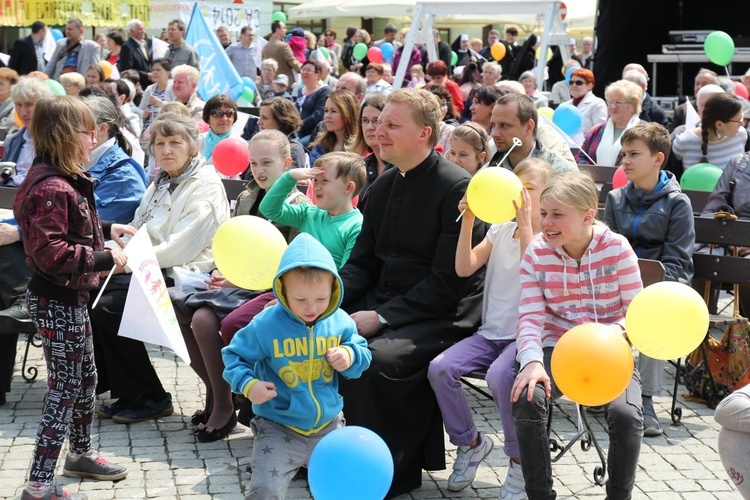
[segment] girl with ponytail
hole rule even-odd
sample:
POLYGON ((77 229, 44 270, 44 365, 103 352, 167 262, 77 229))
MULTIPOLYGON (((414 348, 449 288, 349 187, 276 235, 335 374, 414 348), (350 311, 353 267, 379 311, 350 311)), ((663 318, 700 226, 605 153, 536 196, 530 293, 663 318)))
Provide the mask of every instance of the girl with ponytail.
POLYGON ((747 131, 743 125, 743 111, 741 102, 735 96, 725 93, 717 93, 708 97, 703 108, 700 127, 688 130, 677 136, 673 142, 673 152, 677 160, 682 160, 683 172, 698 163, 711 163, 723 170, 733 156, 743 153, 747 137, 747 131))

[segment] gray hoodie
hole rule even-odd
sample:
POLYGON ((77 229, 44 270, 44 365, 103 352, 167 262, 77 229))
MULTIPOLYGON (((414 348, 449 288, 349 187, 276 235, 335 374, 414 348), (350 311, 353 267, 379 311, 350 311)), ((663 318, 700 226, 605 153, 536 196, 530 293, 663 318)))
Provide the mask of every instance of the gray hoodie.
POLYGON ((750 219, 750 170, 746 167, 750 166, 750 151, 735 156, 730 160, 707 202, 701 214, 702 217, 710 216, 721 207, 728 205, 740 219, 750 219))
POLYGON ((604 221, 612 230, 626 237, 639 258, 658 260, 662 262, 666 270, 666 280, 689 284, 693 274, 692 256, 695 240, 695 235, 692 206, 687 195, 681 192, 679 184, 671 172, 661 171, 659 181, 654 190, 650 192, 635 188, 632 181, 625 186, 611 191, 608 195, 605 208, 604 221))

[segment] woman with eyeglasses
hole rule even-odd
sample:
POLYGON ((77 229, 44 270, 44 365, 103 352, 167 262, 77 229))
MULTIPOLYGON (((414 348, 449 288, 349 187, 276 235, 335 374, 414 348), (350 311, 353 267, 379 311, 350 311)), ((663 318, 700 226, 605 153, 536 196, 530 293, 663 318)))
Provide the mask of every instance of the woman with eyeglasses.
POLYGON ((607 110, 607 106, 604 100, 594 95, 592 90, 595 82, 593 73, 589 70, 581 68, 572 72, 569 83, 569 87, 571 98, 572 99, 563 104, 571 104, 577 107, 582 116, 582 122, 581 131, 584 135, 588 134, 595 125, 606 122, 608 115, 607 110))
POLYGON ((307 146, 308 142, 313 139, 312 135, 319 122, 323 121, 325 103, 332 90, 331 88, 324 84, 321 80, 322 67, 321 63, 313 59, 308 59, 302 66, 300 72, 302 85, 302 96, 295 102, 303 122, 299 131, 300 141, 303 146, 307 146))
POLYGON ((380 156, 380 148, 376 133, 378 126, 378 119, 387 102, 387 97, 382 94, 375 94, 365 99, 359 114, 359 127, 356 141, 352 150, 365 156, 366 181, 359 195, 358 209, 363 212, 370 186, 387 169, 393 166, 389 163, 384 161, 380 156))
POLYGON ((241 131, 234 130, 233 126, 237 119, 237 108, 235 102, 228 96, 224 94, 219 94, 209 99, 206 103, 203 110, 202 115, 203 120, 210 126, 209 130, 201 134, 198 139, 199 149, 209 165, 213 163, 212 157, 215 146, 222 140, 231 137, 237 137, 241 138, 241 131))
MULTIPOLYGON (((734 96, 726 93, 719 93, 709 96, 703 107, 700 127, 685 131, 674 138, 672 146, 673 154, 677 160, 681 160, 683 172, 697 163, 709 163, 715 165, 723 170, 733 157, 744 152, 748 134, 744 126, 743 115, 743 109, 741 101, 734 96)), ((682 172, 675 172, 679 179, 682 172)))
POLYGON ((608 85, 605 91, 606 102, 609 110, 609 117, 606 122, 594 126, 586 137, 576 158, 577 164, 594 164, 606 166, 619 166, 622 159, 620 137, 624 131, 637 125, 645 123, 639 118, 643 96, 643 90, 640 86, 626 80, 620 80, 608 85))
POLYGON ((27 484, 21 498, 87 498, 80 494, 68 494, 55 481, 56 464, 64 442, 69 441, 63 469, 63 475, 113 481, 124 479, 128 473, 127 467, 109 463, 92 448, 92 426, 96 397, 97 374, 91 322, 87 310, 90 291, 98 287, 101 271, 109 270, 113 265, 124 266, 128 259, 118 247, 104 249, 105 235, 119 241, 123 232, 133 232, 125 226, 101 222, 96 207, 93 181, 83 167, 96 143, 95 134, 96 120, 91 110, 76 97, 56 96, 40 100, 35 107, 31 132, 36 150, 36 159, 14 202, 14 214, 23 233, 26 259, 33 273, 26 294, 27 308, 41 338, 47 367, 48 389, 44 401, 27 484))

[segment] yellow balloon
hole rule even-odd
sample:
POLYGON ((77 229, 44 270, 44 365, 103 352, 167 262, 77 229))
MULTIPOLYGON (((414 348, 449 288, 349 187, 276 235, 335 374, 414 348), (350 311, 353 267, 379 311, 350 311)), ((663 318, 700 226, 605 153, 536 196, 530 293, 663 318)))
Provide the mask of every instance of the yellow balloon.
POLYGON ((506 48, 504 44, 500 42, 495 42, 491 47, 490 51, 492 56, 496 61, 500 61, 505 57, 506 53, 506 48))
POLYGON ((17 112, 18 111, 14 111, 14 118, 15 124, 19 127, 23 127, 23 123, 20 118, 20 117, 17 112))
POLYGON ((550 120, 550 121, 553 119, 554 111, 552 108, 548 107, 545 106, 537 109, 538 114, 540 114, 544 116, 550 120))
POLYGON ((515 217, 515 209, 512 202, 516 200, 517 204, 521 206, 521 192, 524 186, 516 175, 503 167, 489 167, 481 170, 474 175, 467 189, 467 201, 472 212, 480 219, 491 224, 507 222, 515 217))
POLYGON ((555 383, 566 396, 577 403, 589 406, 597 406, 611 403, 625 391, 632 377, 634 369, 634 361, 630 346, 621 334, 612 332, 607 325, 589 323, 576 326, 564 334, 557 343, 553 351, 551 361, 551 370, 555 383))
POLYGON ((111 74, 112 74, 113 68, 112 64, 109 61, 103 60, 99 62, 102 69, 105 80, 106 79, 110 78, 111 74))
POLYGON ((286 240, 276 227, 268 221, 259 217, 251 216, 237 216, 223 223, 218 229, 213 240, 213 258, 220 273, 236 286, 250 290, 264 290, 272 287, 273 280, 282 256, 287 246, 286 240))
POLYGON ((709 320, 708 308, 700 294, 687 285, 677 282, 661 282, 649 286, 640 291, 629 305, 626 315, 626 326, 628 338, 641 353, 655 359, 666 360, 675 359, 690 353, 702 342, 708 330, 709 320))
MULTIPOLYGON (((540 60, 541 56, 541 46, 538 46, 535 52, 535 58, 536 60, 540 60)), ((551 59, 553 54, 551 49, 549 47, 547 51, 546 62, 549 62, 551 59)))

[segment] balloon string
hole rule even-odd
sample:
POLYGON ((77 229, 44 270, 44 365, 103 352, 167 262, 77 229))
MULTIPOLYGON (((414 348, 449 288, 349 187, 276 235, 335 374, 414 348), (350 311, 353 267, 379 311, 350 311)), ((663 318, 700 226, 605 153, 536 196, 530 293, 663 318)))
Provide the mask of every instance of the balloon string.
POLYGON ((731 79, 731 76, 728 66, 724 66, 726 72, 728 77, 731 79))
MULTIPOLYGON (((512 145, 505 154, 502 158, 495 166, 499 166, 503 164, 515 147, 522 145, 522 141, 517 137, 512 138, 512 145)), ((463 209, 455 221, 456 222, 460 221, 464 214, 467 209, 463 209)), ((486 167, 481 167, 484 168, 486 167)))

